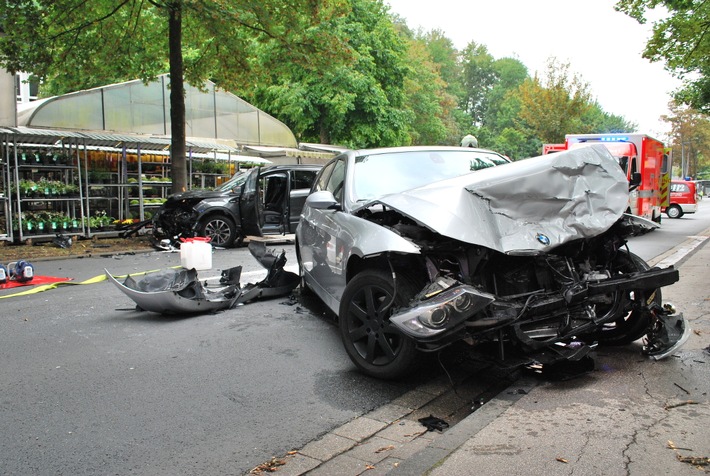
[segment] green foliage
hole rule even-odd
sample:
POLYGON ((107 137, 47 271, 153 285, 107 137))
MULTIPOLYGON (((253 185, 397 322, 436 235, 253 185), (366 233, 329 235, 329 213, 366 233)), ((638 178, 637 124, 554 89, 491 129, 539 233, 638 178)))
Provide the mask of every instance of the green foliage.
POLYGON ((701 172, 710 168, 710 119, 707 115, 686 106, 671 102, 669 106, 671 113, 662 119, 671 125, 670 141, 668 145, 672 147, 674 160, 676 164, 680 165, 682 159, 685 164, 685 170, 677 175, 698 177, 701 172))
POLYGON ((691 106, 701 112, 710 113, 710 36, 707 29, 710 24, 710 2, 687 0, 619 0, 616 5, 616 9, 625 13, 642 23, 647 21, 646 14, 658 7, 666 9, 668 13, 653 23, 653 35, 648 41, 643 56, 653 61, 663 61, 668 69, 684 80, 684 85, 676 94, 677 100, 691 106))
POLYGON ((591 95, 588 84, 578 75, 570 75, 569 64, 563 64, 552 58, 548 63, 544 78, 539 78, 536 73, 534 78, 525 80, 519 88, 521 104, 519 113, 520 125, 529 130, 544 143, 557 143, 564 142, 565 135, 571 131, 583 132, 586 128, 582 118, 591 110, 591 95))
MULTIPOLYGON (((477 135, 481 146, 495 149, 515 159, 538 155, 542 142, 558 142, 568 133, 631 131, 635 125, 604 111, 591 98, 589 87, 581 78, 570 74, 568 65, 551 61, 544 77, 530 77, 527 68, 517 58, 493 58, 485 45, 472 41, 460 52, 442 30, 412 32, 401 17, 392 16, 382 0, 151 0, 0 0, 0 63, 12 71, 29 71, 42 80, 41 95, 54 95, 136 78, 148 81, 165 72, 199 88, 209 78, 223 89, 232 91, 285 122, 302 142, 319 142, 358 147, 422 144, 458 144, 465 133, 477 135)), ((173 192, 186 184, 186 173, 183 82, 176 79, 171 85, 172 160, 173 192)), ((646 6, 674 3, 678 12, 688 3, 656 0, 621 0, 639 19, 646 6)), ((709 56, 701 43, 697 52, 709 56)), ((701 57, 690 54, 702 67, 701 57)), ((673 24, 689 30, 689 24, 673 24)))
POLYGON ((473 124, 479 125, 484 124, 484 116, 487 108, 488 96, 494 87, 498 79, 494 65, 496 61, 488 51, 486 46, 470 42, 462 52, 463 84, 465 91, 459 106, 465 112, 471 116, 473 124))
POLYGON ((407 125, 415 118, 404 106, 404 84, 407 73, 405 42, 397 34, 381 0, 350 0, 351 12, 331 24, 331 32, 349 47, 345 63, 324 67, 317 75, 298 67, 290 67, 286 73, 275 71, 265 83, 253 83, 239 92, 256 105, 265 109, 289 125, 300 140, 337 144, 354 147, 386 146, 408 143, 407 125))
POLYGON ((438 65, 433 61, 426 43, 422 40, 411 40, 408 49, 408 61, 411 66, 405 82, 406 107, 411 113, 413 119, 408 126, 408 131, 411 138, 411 143, 416 145, 427 144, 455 144, 460 140, 460 136, 453 113, 456 103, 455 97, 447 92, 447 83, 440 77, 438 65), (457 132, 452 134, 452 130, 457 132))
POLYGON ((597 102, 592 102, 590 107, 581 118, 585 130, 578 133, 625 133, 637 131, 638 127, 636 123, 629 122, 622 117, 604 111, 597 102))
POLYGON ((346 9, 343 0, 239 0, 118 0, 0 0, 0 64, 12 72, 28 71, 44 81, 44 91, 53 94, 84 89, 121 80, 139 78, 147 82, 169 69, 171 80, 171 170, 174 192, 185 191, 187 183, 184 81, 199 88, 211 77, 221 88, 229 90, 244 83, 259 82, 285 68, 299 68, 316 73, 321 66, 337 63, 345 56, 339 40, 330 33, 333 23, 341 19, 346 9))

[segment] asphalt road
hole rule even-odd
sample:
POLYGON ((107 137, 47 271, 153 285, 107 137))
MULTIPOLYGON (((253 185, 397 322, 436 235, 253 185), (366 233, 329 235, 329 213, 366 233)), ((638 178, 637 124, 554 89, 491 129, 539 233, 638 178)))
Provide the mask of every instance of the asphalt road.
MULTIPOLYGON (((307 308, 283 298, 249 304, 222 313, 186 318, 170 318, 134 310, 134 303, 106 281, 95 284, 67 286, 37 294, 0 300, 0 379, 3 389, 0 399, 0 474, 143 474, 147 475, 216 474, 242 474, 271 457, 300 446, 339 425, 402 394, 427 378, 426 373, 411 382, 391 383, 374 380, 357 373, 342 348, 333 319, 313 302, 307 308)), ((179 254, 151 253, 146 255, 65 260, 37 263, 36 274, 71 277, 78 282, 102 274, 105 267, 115 276, 179 265, 179 254)), ((219 274, 217 267, 245 266, 242 283, 259 281, 265 274, 246 249, 216 251, 213 272, 199 274, 204 278, 219 274)), ((294 246, 285 246, 291 255, 294 246)))
MULTIPOLYGON (((0 474, 16 475, 33 474, 122 474, 153 475, 243 474, 262 462, 293 449, 441 374, 435 366, 424 369, 416 378, 403 382, 380 382, 357 373, 342 348, 332 316, 315 302, 296 303, 283 298, 249 304, 218 314, 184 318, 169 318, 133 310, 133 302, 106 281, 95 284, 65 286, 43 293, 0 300, 0 383, 0 474)), ((72 277, 77 282, 102 274, 105 267, 115 276, 179 265, 179 255, 155 252, 144 255, 50 261, 37 264, 37 274, 72 277)), ((677 220, 665 219, 663 229, 632 241, 631 249, 647 259, 708 227, 710 206, 703 202, 700 213, 677 220)), ((218 276, 220 269, 243 264, 243 282, 256 282, 266 274, 245 249, 216 251, 213 272, 199 274, 204 278, 218 276)), ((287 250, 288 267, 296 266, 292 245, 273 245, 287 250)))

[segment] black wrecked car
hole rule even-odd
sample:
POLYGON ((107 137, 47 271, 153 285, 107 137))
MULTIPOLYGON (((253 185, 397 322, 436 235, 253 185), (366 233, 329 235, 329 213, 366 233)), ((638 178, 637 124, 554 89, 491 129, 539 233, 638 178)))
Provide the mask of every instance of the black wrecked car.
POLYGON ((210 237, 213 245, 223 247, 239 246, 247 235, 260 236, 266 234, 291 233, 295 231, 306 198, 321 166, 317 165, 276 165, 265 167, 258 167, 237 173, 228 181, 215 190, 190 191, 170 196, 153 217, 153 236, 156 241, 169 240, 174 244, 182 238, 201 236, 210 237))

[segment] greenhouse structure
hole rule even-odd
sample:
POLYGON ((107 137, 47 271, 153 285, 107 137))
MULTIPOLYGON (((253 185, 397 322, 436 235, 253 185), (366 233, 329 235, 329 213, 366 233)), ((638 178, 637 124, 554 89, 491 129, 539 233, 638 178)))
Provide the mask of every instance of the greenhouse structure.
MULTIPOLYGON (((17 105, 14 124, 0 124, 0 240, 16 241, 35 236, 51 237, 59 231, 89 236, 105 232, 111 224, 146 220, 170 193, 170 132, 169 77, 164 75, 147 84, 137 80, 92 89, 17 105)), ((213 188, 241 169, 271 163, 325 163, 338 149, 327 146, 299 145, 294 135, 286 125, 233 94, 219 89, 208 80, 201 89, 186 85, 186 124, 189 188, 213 188)), ((0 115, 4 122, 9 122, 6 115, 0 115)))

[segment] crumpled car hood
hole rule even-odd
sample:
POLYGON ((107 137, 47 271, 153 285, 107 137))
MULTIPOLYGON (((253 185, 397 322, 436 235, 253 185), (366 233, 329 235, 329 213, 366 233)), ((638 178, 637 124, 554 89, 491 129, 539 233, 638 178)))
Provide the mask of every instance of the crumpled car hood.
POLYGON ((619 165, 603 145, 599 145, 524 160, 479 171, 459 177, 438 182, 400 193, 384 196, 376 201, 394 209, 444 236, 511 254, 544 252, 572 240, 594 236, 606 230, 620 218, 628 206, 628 182, 619 165))

